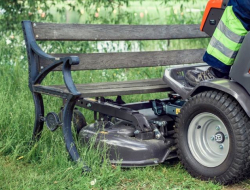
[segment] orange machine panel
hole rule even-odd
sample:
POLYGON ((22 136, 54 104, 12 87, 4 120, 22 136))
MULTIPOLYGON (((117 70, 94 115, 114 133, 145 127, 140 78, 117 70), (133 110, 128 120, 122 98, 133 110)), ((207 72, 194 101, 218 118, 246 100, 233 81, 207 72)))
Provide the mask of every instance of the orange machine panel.
POLYGON ((216 8, 221 9, 223 4, 223 0, 209 0, 209 1, 206 7, 203 17, 200 28, 201 31, 203 31, 204 26, 206 22, 206 21, 211 9, 216 8))

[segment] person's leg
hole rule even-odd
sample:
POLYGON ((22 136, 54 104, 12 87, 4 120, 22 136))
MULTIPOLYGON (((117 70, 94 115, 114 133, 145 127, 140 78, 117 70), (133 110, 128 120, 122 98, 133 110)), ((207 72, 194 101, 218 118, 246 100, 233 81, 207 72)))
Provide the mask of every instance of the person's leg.
POLYGON ((233 10, 236 16, 241 22, 247 31, 250 31, 250 0, 230 0, 228 6, 233 6, 233 10))
POLYGON ((216 78, 220 78, 228 76, 231 66, 234 62, 236 56, 240 48, 244 38, 250 28, 250 0, 230 0, 228 5, 222 16, 221 20, 218 25, 213 35, 209 44, 206 52, 203 58, 204 62, 211 66, 207 71, 199 73, 197 71, 191 70, 186 73, 185 77, 188 83, 193 86, 204 80, 210 80, 216 78), (240 8, 244 7, 244 9, 240 8))

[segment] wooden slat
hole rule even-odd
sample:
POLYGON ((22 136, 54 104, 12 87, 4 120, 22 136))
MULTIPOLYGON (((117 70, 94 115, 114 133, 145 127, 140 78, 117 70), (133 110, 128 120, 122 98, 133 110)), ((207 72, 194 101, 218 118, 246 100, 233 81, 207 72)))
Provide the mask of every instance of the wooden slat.
MULTIPOLYGON (((109 82, 96 83, 80 84, 76 84, 78 88, 77 89, 82 92, 83 92, 86 90, 93 90, 108 89, 106 90, 121 88, 121 89, 124 88, 136 87, 151 86, 166 85, 166 83, 161 79, 147 79, 143 80, 129 81, 109 82)), ((66 92, 67 90, 66 86, 61 86, 60 84, 60 89, 66 92)), ((50 85, 50 87, 54 88, 58 88, 58 85, 50 85)))
POLYGON ((111 89, 91 90, 90 92, 90 90, 84 93, 82 93, 82 97, 90 97, 107 96, 112 96, 123 95, 140 94, 153 93, 160 92, 164 92, 171 91, 171 89, 165 85, 158 85, 156 86, 147 86, 139 87, 127 88, 126 90, 117 88, 115 89, 111 89))
MULTIPOLYGON (((80 60, 80 65, 72 66, 72 70, 96 70, 107 69, 128 68, 149 67, 162 66, 182 64, 199 63, 203 63, 202 58, 206 50, 202 49, 194 49, 192 50, 182 50, 166 51, 144 52, 134 52, 112 53, 103 53, 81 54, 53 54, 53 56, 58 57, 63 57, 72 55, 79 56, 80 60)), ((47 60, 40 60, 40 66, 46 67, 51 63, 47 60)), ((56 71, 62 70, 62 67, 57 67, 59 68, 53 69, 56 71)))
POLYGON ((109 40, 113 41, 134 40, 158 40, 179 39, 202 38, 206 38, 209 36, 203 32, 199 30, 200 25, 112 25, 80 24, 66 24, 44 23, 33 23, 33 27, 35 35, 37 40, 44 41, 48 40, 51 41, 55 40, 56 41, 105 41, 109 40))
POLYGON ((70 92, 66 92, 61 89, 60 89, 59 85, 57 88, 53 87, 54 88, 47 86, 35 85, 33 86, 34 92, 38 92, 38 93, 50 95, 62 98, 67 98, 67 96, 69 93, 70 92))
MULTIPOLYGON (((82 97, 89 97, 108 96, 125 95, 138 94, 149 93, 162 92, 171 91, 171 89, 164 83, 162 79, 146 79, 148 80, 128 81, 118 82, 104 83, 82 84, 80 84, 76 85, 77 90, 82 93, 82 97)), ((39 85, 35 85, 33 89, 37 92, 54 95, 55 96, 65 97, 65 95, 69 93, 67 89, 64 85, 44 86, 39 85)))

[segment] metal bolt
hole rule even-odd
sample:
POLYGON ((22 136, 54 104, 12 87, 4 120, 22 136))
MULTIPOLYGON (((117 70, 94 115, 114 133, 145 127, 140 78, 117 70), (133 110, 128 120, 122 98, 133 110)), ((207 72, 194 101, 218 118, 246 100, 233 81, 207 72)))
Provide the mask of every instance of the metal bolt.
POLYGON ((41 70, 42 69, 45 67, 41 66, 41 70))
POLYGON ((210 139, 213 141, 214 141, 215 137, 213 135, 210 139))
POLYGON ((228 139, 228 135, 226 133, 225 138, 226 139, 228 139))
POLYGON ((139 130, 135 130, 137 131, 134 131, 134 134, 139 134, 139 130))
POLYGON ((161 136, 159 133, 155 135, 156 139, 159 139, 161 136))
POLYGON ((161 127, 163 127, 167 125, 167 122, 165 121, 159 121, 155 124, 157 124, 161 127))
POLYGON ((223 149, 224 147, 224 145, 222 144, 218 146, 220 147, 218 148, 223 149))
POLYGON ((89 103, 88 102, 87 107, 91 107, 91 103, 89 103))
POLYGON ((199 125, 198 124, 197 129, 201 129, 201 126, 199 125))
POLYGON ((216 129, 217 130, 219 131, 220 130, 220 126, 217 126, 216 129))

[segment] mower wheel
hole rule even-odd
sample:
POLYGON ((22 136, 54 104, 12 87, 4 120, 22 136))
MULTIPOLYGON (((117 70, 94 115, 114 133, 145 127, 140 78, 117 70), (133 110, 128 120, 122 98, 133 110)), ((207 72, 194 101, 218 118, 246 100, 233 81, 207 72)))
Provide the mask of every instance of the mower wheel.
POLYGON ((75 130, 77 133, 78 134, 80 133, 81 129, 83 129, 86 125, 87 127, 87 123, 85 118, 83 114, 77 109, 75 109, 73 113, 73 123, 75 130))
POLYGON ((178 150, 178 156, 183 165, 192 176, 205 180, 212 180, 221 184, 227 184, 236 182, 246 175, 250 162, 248 157, 250 149, 249 126, 249 118, 236 100, 227 94, 219 91, 206 91, 196 95, 188 100, 183 107, 177 119, 175 128, 176 132, 176 142, 178 150))
MULTIPOLYGON (((73 125, 75 132, 76 130, 77 136, 83 127, 87 126, 87 123, 85 118, 83 114, 76 108, 75 108, 73 112, 73 125)), ((58 114, 61 121, 62 121, 63 109, 62 109, 59 114, 58 114)))

